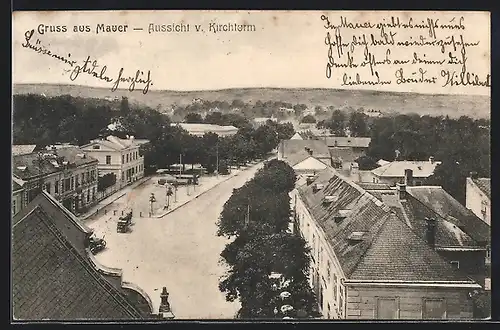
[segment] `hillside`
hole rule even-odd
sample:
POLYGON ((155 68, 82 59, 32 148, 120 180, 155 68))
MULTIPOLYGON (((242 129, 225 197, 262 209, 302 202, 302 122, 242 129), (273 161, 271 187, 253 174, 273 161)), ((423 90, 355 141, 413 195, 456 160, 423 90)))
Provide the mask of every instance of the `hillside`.
POLYGON ((324 107, 333 106, 341 108, 347 106, 355 108, 360 108, 380 110, 384 113, 417 113, 421 115, 427 114, 435 116, 442 115, 448 115, 453 118, 465 115, 475 118, 490 118, 490 97, 484 96, 454 95, 428 95, 412 93, 402 93, 367 91, 359 91, 328 89, 291 89, 269 88, 246 88, 205 91, 155 91, 151 90, 145 95, 138 91, 118 90, 112 93, 110 89, 71 85, 29 84, 15 84, 13 90, 15 94, 44 94, 49 97, 67 94, 74 96, 93 98, 110 98, 127 96, 130 101, 144 104, 152 108, 169 109, 172 104, 187 105, 197 98, 212 101, 231 101, 235 99, 240 99, 245 102, 268 101, 268 100, 289 102, 293 104, 302 103, 312 107, 319 105, 324 107))

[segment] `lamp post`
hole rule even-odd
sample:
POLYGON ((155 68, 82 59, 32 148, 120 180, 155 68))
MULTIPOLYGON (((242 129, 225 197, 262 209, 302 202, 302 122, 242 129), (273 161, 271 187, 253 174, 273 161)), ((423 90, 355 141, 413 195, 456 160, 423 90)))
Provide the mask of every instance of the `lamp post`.
POLYGON ((166 188, 166 192, 167 202, 166 209, 170 208, 169 207, 170 201, 170 197, 173 193, 171 186, 167 186, 166 188))
POLYGON ((150 215, 153 215, 153 203, 157 201, 156 200, 154 193, 151 193, 149 200, 150 204, 150 215))

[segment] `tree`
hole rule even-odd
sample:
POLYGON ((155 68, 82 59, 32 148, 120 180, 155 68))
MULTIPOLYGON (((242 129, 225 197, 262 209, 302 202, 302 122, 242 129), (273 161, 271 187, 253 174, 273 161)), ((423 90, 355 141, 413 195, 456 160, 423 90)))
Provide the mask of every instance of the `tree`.
POLYGON ((127 97, 122 97, 120 104, 120 113, 123 115, 129 114, 130 108, 129 102, 127 97))
POLYGON ((336 136, 345 136, 345 123, 346 117, 344 112, 340 110, 334 110, 332 113, 330 120, 325 123, 326 128, 329 128, 331 133, 335 135, 336 136))
POLYGON ((316 120, 314 116, 310 114, 309 114, 305 116, 304 116, 301 121, 301 123, 316 123, 316 120))
POLYGON ((357 137, 367 137, 369 133, 367 123, 366 121, 367 117, 364 113, 358 112, 352 112, 350 115, 348 123, 348 127, 350 131, 352 136, 357 137))
POLYGON ((186 114, 185 118, 185 122, 188 123, 203 123, 203 117, 198 113, 191 112, 187 114, 186 114))
POLYGON ((113 173, 108 173, 98 178, 98 188, 97 186, 98 191, 103 191, 112 186, 116 184, 116 175, 113 173))

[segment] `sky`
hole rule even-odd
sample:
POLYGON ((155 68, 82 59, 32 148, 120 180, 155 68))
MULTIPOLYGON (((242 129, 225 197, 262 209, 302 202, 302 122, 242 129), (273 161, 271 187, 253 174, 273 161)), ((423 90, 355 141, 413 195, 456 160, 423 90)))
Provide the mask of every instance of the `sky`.
MULTIPOLYGON (((480 42, 476 47, 467 47, 467 71, 476 74, 483 80, 490 71, 490 13, 384 12, 366 12, 270 11, 266 12, 228 11, 119 11, 115 12, 17 12, 13 14, 13 83, 79 84, 89 86, 111 88, 112 84, 82 73, 72 82, 69 75, 76 65, 82 66, 88 55, 100 66, 106 65, 109 78, 116 78, 123 67, 123 76, 134 75, 137 70, 149 71, 152 83, 150 90, 208 90, 245 87, 319 88, 375 89, 386 91, 449 94, 471 94, 490 95, 490 87, 442 86, 446 80, 440 70, 460 72, 462 65, 378 65, 376 69, 382 80, 392 80, 392 84, 372 86, 342 86, 344 74, 355 79, 357 72, 363 80, 375 79, 368 67, 350 69, 336 68, 328 80, 326 73, 329 47, 324 43, 328 31, 334 37, 336 31, 326 29, 322 14, 334 25, 340 24, 341 16, 354 23, 390 21, 391 16, 400 18, 402 22, 411 18, 414 23, 432 19, 444 23, 453 19, 457 22, 463 17, 464 30, 436 29, 436 39, 454 36, 459 41, 461 34, 466 42, 480 42), (396 84, 396 74, 401 67, 407 76, 424 69, 426 78, 435 77, 438 83, 396 84), (53 53, 65 57, 69 54, 76 63, 72 66, 52 57, 22 46, 25 42, 25 32, 35 30, 29 43, 42 45, 53 53), (228 23, 249 24, 255 26, 254 32, 209 32, 209 23, 228 23), (149 24, 173 24, 190 24, 190 32, 178 33, 148 33, 149 24), (127 33, 96 33, 97 24, 128 24, 127 33), (39 25, 66 26, 68 32, 39 32, 39 25), (89 26, 92 31, 81 33, 73 32, 74 25, 89 26), (203 32, 196 32, 195 24, 201 24, 203 32), (143 31, 133 31, 134 26, 143 31)), ((380 46, 368 48, 378 61, 384 60, 388 48, 392 59, 412 58, 414 50, 427 59, 444 59, 450 50, 460 58, 460 50, 446 49, 444 55, 437 46, 415 47, 380 46)), ((428 29, 386 29, 385 33, 396 32, 395 40, 415 40, 421 35, 428 37, 428 29)), ((373 34, 380 39, 380 29, 356 29, 340 28, 343 42, 350 42, 354 36, 373 34)), ((364 57, 364 47, 353 50, 354 62, 361 63, 364 57)), ((335 58, 335 63, 347 63, 346 51, 341 58, 335 58)), ((129 87, 123 82, 120 87, 129 87)))

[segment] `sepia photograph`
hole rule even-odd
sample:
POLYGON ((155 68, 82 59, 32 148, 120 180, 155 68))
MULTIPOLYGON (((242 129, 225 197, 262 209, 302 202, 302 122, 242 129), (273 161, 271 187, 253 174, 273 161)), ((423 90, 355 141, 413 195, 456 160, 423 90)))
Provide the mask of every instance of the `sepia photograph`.
POLYGON ((384 320, 483 321, 491 319, 491 218, 490 13, 466 11, 364 11, 131 10, 125 11, 13 11, 12 20, 11 292, 11 323, 50 322, 169 322, 179 320, 268 320, 272 321, 303 320, 384 320))

